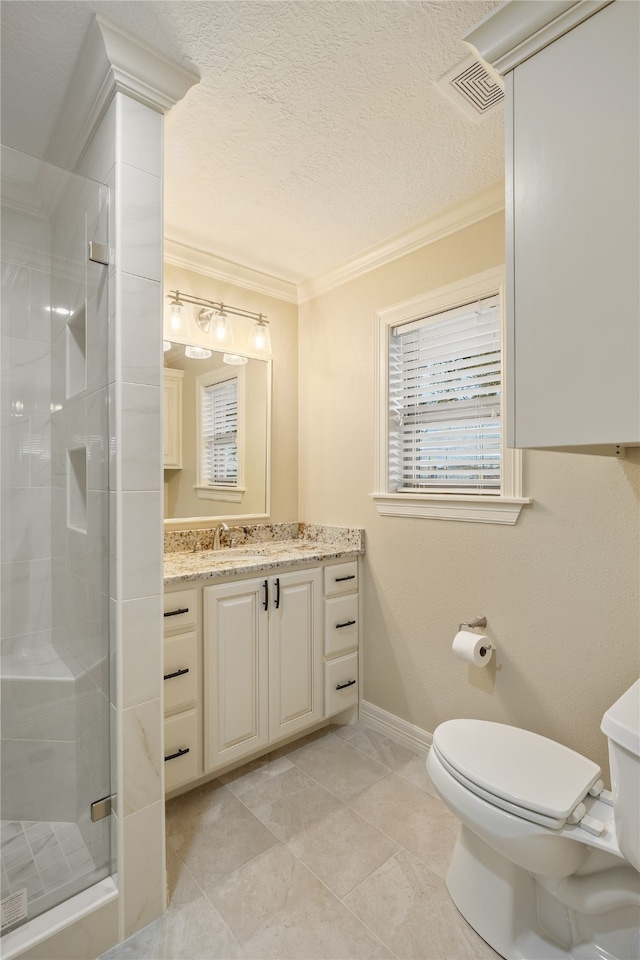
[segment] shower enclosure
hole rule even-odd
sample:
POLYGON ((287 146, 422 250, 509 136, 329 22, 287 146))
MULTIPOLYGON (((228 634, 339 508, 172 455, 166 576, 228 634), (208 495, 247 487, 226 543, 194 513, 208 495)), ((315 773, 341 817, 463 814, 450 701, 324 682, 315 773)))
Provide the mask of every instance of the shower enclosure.
POLYGON ((110 532, 109 515, 109 324, 107 260, 108 194, 106 187, 4 147, 1 159, 1 280, 2 284, 1 349, 1 633, 0 656, 1 730, 1 826, 2 930, 8 932, 112 873, 110 829, 110 668, 109 629, 110 532))

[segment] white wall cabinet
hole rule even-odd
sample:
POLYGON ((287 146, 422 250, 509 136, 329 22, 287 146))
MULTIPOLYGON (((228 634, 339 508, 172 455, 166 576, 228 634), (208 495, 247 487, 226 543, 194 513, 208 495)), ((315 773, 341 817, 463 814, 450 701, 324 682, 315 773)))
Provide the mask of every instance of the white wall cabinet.
POLYGON ((466 39, 505 77, 508 368, 507 422, 510 447, 561 447, 640 443, 640 150, 640 4, 617 1, 607 4, 507 4, 475 29, 466 39))
POLYGON ((204 588, 205 629, 204 637, 205 689, 205 773, 254 753, 261 746, 292 735, 322 720, 322 585, 320 568, 315 568, 204 588))
POLYGON ((164 368, 163 375, 163 445, 164 469, 182 469, 182 382, 184 371, 170 368, 164 368))

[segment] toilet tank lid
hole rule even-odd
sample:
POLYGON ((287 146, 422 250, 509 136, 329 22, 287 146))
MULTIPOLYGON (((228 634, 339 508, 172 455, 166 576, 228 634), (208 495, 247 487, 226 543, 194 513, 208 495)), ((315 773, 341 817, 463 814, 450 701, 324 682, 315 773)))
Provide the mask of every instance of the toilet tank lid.
POLYGON ((527 730, 491 721, 457 719, 443 722, 434 733, 433 742, 437 752, 470 783, 475 784, 490 794, 522 808, 555 820, 561 825, 584 797, 600 775, 600 769, 595 763, 563 745, 527 730))
POLYGON ((604 714, 601 725, 601 730, 608 738, 621 746, 636 756, 640 756, 640 680, 637 680, 604 714))

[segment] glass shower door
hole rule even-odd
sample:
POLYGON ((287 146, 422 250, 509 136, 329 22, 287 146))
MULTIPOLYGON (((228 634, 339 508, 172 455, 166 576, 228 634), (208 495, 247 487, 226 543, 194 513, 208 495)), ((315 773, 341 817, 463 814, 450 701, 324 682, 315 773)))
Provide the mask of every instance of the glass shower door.
POLYGON ((2 147, 1 270, 2 293, 1 340, 1 593, 0 676, 2 739, 0 745, 1 781, 0 820, 3 932, 11 930, 111 873, 109 797, 110 791, 109 719, 109 459, 108 266, 88 259, 89 241, 107 246, 108 192, 105 186, 2 147))

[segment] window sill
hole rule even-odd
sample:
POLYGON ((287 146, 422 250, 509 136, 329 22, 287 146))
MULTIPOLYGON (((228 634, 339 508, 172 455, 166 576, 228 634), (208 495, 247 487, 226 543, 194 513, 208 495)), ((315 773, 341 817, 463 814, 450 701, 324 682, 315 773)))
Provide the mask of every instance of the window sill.
POLYGON ((423 519, 433 519, 515 525, 523 507, 533 502, 530 498, 518 498, 491 496, 443 496, 435 494, 404 494, 374 493, 370 495, 375 502, 379 515, 423 519))
POLYGON ((230 487, 221 485, 216 487, 212 486, 201 486, 197 485, 193 487, 199 499, 227 501, 228 502, 241 502, 245 492, 245 488, 237 487, 230 487))

